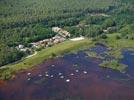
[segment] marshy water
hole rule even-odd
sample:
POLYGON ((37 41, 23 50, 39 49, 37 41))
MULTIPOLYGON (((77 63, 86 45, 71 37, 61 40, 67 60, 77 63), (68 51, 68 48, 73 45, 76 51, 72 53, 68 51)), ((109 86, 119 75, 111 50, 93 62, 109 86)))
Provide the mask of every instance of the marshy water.
MULTIPOLYGON (((122 63, 128 65, 128 67, 125 73, 121 73, 118 71, 113 70, 109 69, 100 68, 99 65, 102 61, 101 59, 91 58, 93 57, 88 57, 85 51, 80 51, 76 54, 67 54, 62 57, 47 60, 43 63, 37 66, 32 69, 26 71, 18 72, 15 78, 11 80, 3 82, 1 82, 0 87, 0 100, 134 100, 134 52, 129 51, 124 49, 122 52, 124 58, 119 61, 122 63)), ((89 50, 91 50, 95 51, 99 54, 103 54, 103 53, 106 49, 105 47, 98 45, 97 46, 89 50)))

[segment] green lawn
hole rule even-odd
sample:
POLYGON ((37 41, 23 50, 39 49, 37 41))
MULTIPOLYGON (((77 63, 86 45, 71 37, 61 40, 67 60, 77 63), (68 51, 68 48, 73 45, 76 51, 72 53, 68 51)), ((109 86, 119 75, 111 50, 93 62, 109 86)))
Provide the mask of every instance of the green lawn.
POLYGON ((116 35, 117 37, 118 33, 112 33, 114 34, 109 34, 107 35, 108 37, 106 40, 107 45, 115 48, 130 48, 128 47, 133 48, 134 48, 134 40, 124 39, 116 39, 116 35))
POLYGON ((79 41, 71 41, 69 40, 59 44, 53 46, 38 52, 37 55, 33 56, 34 57, 27 58, 17 62, 18 63, 12 64, 7 65, 0 69, 0 79, 7 79, 11 78, 11 75, 20 70, 22 70, 30 68, 34 66, 43 62, 44 60, 49 58, 53 56, 54 55, 58 55, 66 53, 72 51, 81 49, 90 45, 91 41, 92 40, 86 39, 79 41))

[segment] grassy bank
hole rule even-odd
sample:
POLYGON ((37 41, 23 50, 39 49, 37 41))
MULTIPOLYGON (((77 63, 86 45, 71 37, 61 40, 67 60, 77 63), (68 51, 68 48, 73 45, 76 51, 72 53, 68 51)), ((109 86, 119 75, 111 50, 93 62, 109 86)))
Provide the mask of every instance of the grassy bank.
POLYGON ((2 67, 1 69, 0 67, 0 79, 7 79, 11 78, 11 75, 20 70, 22 70, 30 68, 34 66, 43 62, 44 60, 54 56, 66 53, 72 51, 81 49, 87 46, 89 46, 89 45, 91 42, 91 40, 87 39, 83 39, 85 40, 77 41, 71 41, 69 40, 59 44, 53 46, 38 52, 37 54, 29 58, 24 59, 14 64, 10 64, 2 67))
POLYGON ((98 38, 95 42, 94 40, 94 44, 97 43, 104 44, 107 48, 108 46, 108 50, 105 52, 103 53, 106 54, 107 58, 108 57, 114 58, 112 59, 107 61, 107 59, 105 62, 104 58, 106 57, 101 57, 103 56, 99 55, 94 51, 87 51, 86 54, 91 57, 95 57, 96 58, 101 59, 104 61, 100 64, 98 65, 101 67, 106 68, 110 68, 114 70, 117 70, 121 72, 124 72, 127 67, 128 66, 120 63, 119 64, 120 60, 121 59, 123 58, 122 51, 123 48, 127 48, 129 50, 134 50, 134 40, 124 39, 117 39, 117 35, 119 35, 118 33, 115 33, 111 34, 107 34, 107 38, 103 39, 102 38, 98 38))
POLYGON ((112 33, 114 34, 110 34, 106 35, 109 37, 105 39, 103 39, 108 47, 115 48, 134 48, 134 40, 126 39, 119 39, 115 38, 118 37, 116 36, 120 34, 117 33, 112 33))

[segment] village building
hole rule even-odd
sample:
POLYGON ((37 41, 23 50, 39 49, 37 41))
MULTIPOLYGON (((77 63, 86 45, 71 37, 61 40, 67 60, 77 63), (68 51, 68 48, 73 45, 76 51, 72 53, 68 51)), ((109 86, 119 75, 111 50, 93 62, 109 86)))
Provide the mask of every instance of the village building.
POLYGON ((52 30, 53 31, 57 33, 54 37, 47 39, 42 40, 37 42, 30 43, 31 47, 32 48, 27 48, 22 45, 21 44, 16 47, 18 49, 21 51, 24 51, 25 52, 29 49, 39 48, 42 47, 46 48, 55 44, 56 44, 60 43, 64 41, 69 37, 70 37, 70 33, 69 32, 62 29, 58 27, 53 27, 52 30))
POLYGON ((58 32, 63 29, 59 28, 60 27, 53 27, 52 30, 53 31, 57 33, 58 32))
POLYGON ((20 45, 22 44, 18 45, 18 49, 23 49, 24 47, 24 45, 20 45))
POLYGON ((105 33, 109 31, 107 30, 103 30, 104 33, 105 31, 105 33))
POLYGON ((54 27, 53 26, 52 31, 59 33, 62 37, 67 38, 65 37, 70 37, 70 33, 69 32, 58 27, 54 27))

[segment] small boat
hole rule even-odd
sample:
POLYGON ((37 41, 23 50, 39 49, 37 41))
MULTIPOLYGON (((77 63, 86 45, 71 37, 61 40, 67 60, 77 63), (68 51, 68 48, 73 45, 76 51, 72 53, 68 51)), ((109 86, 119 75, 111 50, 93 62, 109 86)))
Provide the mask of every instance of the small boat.
POLYGON ((55 65, 50 65, 53 67, 55 67, 55 65))
POLYGON ((32 79, 30 78, 26 79, 29 81, 32 79))
POLYGON ((46 74, 44 75, 47 77, 50 75, 46 74))
POLYGON ((27 73, 28 76, 32 74, 31 73, 27 73))
POLYGON ((49 77, 53 78, 55 76, 52 75, 49 77))
POLYGON ((84 74, 87 74, 87 71, 83 71, 84 74))
POLYGON ((63 74, 61 73, 58 74, 59 76, 63 74))
POLYGON ((63 77, 65 76, 60 76, 61 79, 65 78, 63 77))
POLYGON ((42 77, 42 75, 40 74, 37 76, 42 77))
POLYGON ((73 76, 75 74, 72 73, 69 75, 73 76))
POLYGON ((79 71, 80 70, 76 70, 74 71, 78 73, 79 71))
POLYGON ((70 79, 67 79, 66 82, 70 82, 70 79))

